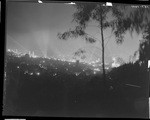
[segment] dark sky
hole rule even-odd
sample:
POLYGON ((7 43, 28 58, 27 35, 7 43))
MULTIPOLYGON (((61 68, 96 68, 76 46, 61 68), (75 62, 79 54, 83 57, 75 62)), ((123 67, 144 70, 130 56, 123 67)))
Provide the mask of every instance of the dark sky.
MULTIPOLYGON (((60 40, 57 37, 57 33, 60 32, 64 32, 75 25, 75 23, 71 23, 72 19, 72 15, 75 11, 75 8, 71 5, 69 5, 61 3, 45 3, 41 4, 37 3, 12 2, 8 2, 7 5, 7 22, 6 27, 7 27, 6 31, 7 41, 7 49, 17 49, 22 52, 29 51, 34 51, 36 55, 46 55, 50 57, 52 56, 57 57, 64 56, 68 57, 79 48, 85 47, 87 51, 87 60, 94 60, 98 58, 93 56, 101 56, 101 51, 91 46, 97 46, 101 49, 101 45, 97 42, 95 44, 91 45, 92 44, 87 44, 84 40, 80 38, 76 39, 70 39, 66 41, 60 40)), ((138 35, 134 33, 132 38, 128 32, 125 37, 124 43, 121 45, 117 45, 115 41, 115 37, 113 35, 110 39, 108 45, 107 43, 106 52, 106 61, 109 62, 114 57, 120 57, 127 61, 129 60, 129 56, 132 55, 138 48, 140 38, 141 40, 141 35, 142 34, 138 35)), ((93 27, 89 27, 87 31, 87 32, 100 39, 100 34, 99 30, 93 27)), ((104 33, 105 38, 111 35, 110 29, 107 29, 104 33)), ((106 39, 106 43, 107 41, 109 39, 106 39)))

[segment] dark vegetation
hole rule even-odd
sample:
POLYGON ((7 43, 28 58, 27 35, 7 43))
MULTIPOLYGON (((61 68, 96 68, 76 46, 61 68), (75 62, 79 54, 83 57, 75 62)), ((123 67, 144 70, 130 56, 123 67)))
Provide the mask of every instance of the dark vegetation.
POLYGON ((139 60, 133 64, 131 63, 125 64, 117 68, 113 68, 111 71, 106 74, 107 78, 107 87, 103 85, 102 74, 95 75, 91 74, 87 76, 86 71, 83 72, 84 67, 80 64, 78 66, 74 63, 68 64, 68 62, 62 62, 55 60, 49 60, 45 58, 31 58, 27 55, 22 57, 17 57, 10 53, 6 53, 6 64, 5 70, 6 74, 4 82, 4 99, 3 114, 7 115, 32 116, 32 115, 39 116, 76 116, 107 117, 148 117, 148 72, 147 68, 145 64, 139 64, 139 60), (74 74, 76 71, 81 72, 78 76, 74 74), (40 63, 47 68, 46 69, 39 66, 40 63), (125 84, 137 85, 139 87, 130 86, 125 84), (38 71, 40 75, 35 74, 38 71), (44 59, 45 63, 41 63, 44 59), (28 70, 28 74, 24 72, 28 70), (30 75, 31 71, 34 75, 30 75), (56 77, 53 73, 57 73, 56 77), (68 68, 68 71, 65 69, 68 68), (16 67, 19 66, 19 68, 16 67))

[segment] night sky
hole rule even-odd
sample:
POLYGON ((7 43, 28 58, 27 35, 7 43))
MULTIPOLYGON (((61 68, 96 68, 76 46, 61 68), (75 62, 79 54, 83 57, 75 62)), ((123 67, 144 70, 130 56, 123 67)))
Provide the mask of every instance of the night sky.
MULTIPOLYGON (((101 50, 101 45, 97 42, 93 44, 86 43, 82 38, 72 39, 66 40, 68 41, 63 40, 59 40, 57 37, 58 32, 62 33, 76 25, 72 22, 72 16, 75 11, 74 5, 69 5, 61 3, 45 3, 41 4, 37 3, 13 2, 7 2, 7 12, 6 21, 7 19, 6 28, 6 39, 7 43, 6 48, 9 49, 16 49, 20 52, 34 51, 35 54, 39 56, 44 56, 60 58, 64 57, 69 59, 71 55, 80 48, 86 48, 87 52, 87 61, 97 60, 99 56, 101 59, 101 51, 95 48, 94 46, 98 46, 101 50)), ((124 41, 122 45, 118 45, 116 44, 114 35, 110 36, 110 40, 106 38, 105 42, 109 41, 107 45, 105 55, 106 53, 106 62, 110 62, 113 57, 121 57, 126 63, 129 59, 129 56, 134 54, 134 52, 138 49, 139 41, 143 35, 134 33, 132 37, 127 31, 124 41)), ((100 39, 101 38, 100 34, 100 30, 91 26, 90 28, 89 26, 87 32, 100 39)), ((104 30, 104 39, 111 35, 110 29, 104 30)))

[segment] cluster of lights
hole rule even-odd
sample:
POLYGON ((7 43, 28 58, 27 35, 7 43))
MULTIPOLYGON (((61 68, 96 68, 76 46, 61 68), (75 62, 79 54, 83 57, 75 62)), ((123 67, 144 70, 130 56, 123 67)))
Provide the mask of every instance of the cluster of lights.
POLYGON ((98 68, 94 68, 94 71, 100 71, 100 69, 98 68))
MULTIPOLYGON (((14 53, 14 55, 18 56, 16 57, 21 57, 25 55, 27 53, 24 53, 18 52, 17 48, 16 50, 7 49, 9 50, 6 51, 14 53)), ((28 55, 29 53, 29 57, 35 58, 39 57, 35 55, 33 51, 32 54, 29 50, 28 55)))
POLYGON ((17 51, 19 50, 15 49, 17 50, 11 50, 9 49, 6 51, 11 52, 15 55, 15 56, 20 57, 24 55, 25 54, 23 54, 17 51))
POLYGON ((148 8, 148 6, 147 5, 144 5, 140 6, 130 6, 133 8, 137 8, 141 7, 148 8))
MULTIPOLYGON (((69 66, 71 63, 75 63, 77 61, 75 59, 65 60, 64 58, 62 59, 57 58, 53 57, 49 58, 50 57, 43 57, 49 59, 58 60, 64 62, 69 62, 69 66)), ((12 52, 18 57, 24 56, 26 53, 22 54, 24 53, 19 52, 16 50, 12 50, 8 49, 9 52, 12 52)), ((40 56, 35 55, 33 50, 32 54, 29 50, 28 55, 29 53, 29 57, 36 58, 40 56)), ((81 63, 86 64, 87 64, 91 65, 96 63, 99 62, 99 59, 97 60, 94 62, 95 61, 89 62, 85 62, 85 61, 81 63)), ((44 59, 43 62, 44 63, 45 63, 44 59)))
POLYGON ((40 68, 42 68, 46 70, 47 70, 47 67, 45 67, 40 64, 39 63, 40 68))
MULTIPOLYGON (((27 70, 23 73, 26 74, 33 75, 33 72, 28 72, 28 70, 27 70)), ((39 76, 40 74, 40 72, 36 72, 35 74, 39 76)))
MULTIPOLYGON (((96 60, 95 62, 93 61, 89 63, 88 62, 86 63, 85 61, 83 62, 84 64, 89 64, 93 66, 94 67, 98 66, 94 63, 100 62, 99 61, 101 59, 96 60)), ((30 53, 32 52, 29 52, 29 56, 34 58, 38 57, 33 53, 35 52, 30 53)), ((9 49, 8 50, 10 53, 11 51, 19 55, 21 54, 17 51, 18 50, 14 51, 9 49)), ((64 59, 55 58, 54 59, 53 57, 48 59, 52 59, 62 61, 66 61, 64 59)), ((100 70, 99 68, 94 68, 93 72, 94 70, 94 74, 96 74, 97 71, 101 71, 100 70)), ((74 60, 68 60, 70 61, 66 60, 67 61, 70 62, 67 64, 71 65, 71 62, 76 62, 76 60, 72 59, 74 60)), ((28 74, 33 75, 33 73, 28 73, 28 71, 25 71, 24 74, 28 74)), ((39 65, 40 67, 46 69, 48 68, 45 67, 40 64, 39 65)), ((40 72, 36 72, 38 73, 34 73, 39 76, 40 74, 40 72)), ((77 76, 81 73, 75 73, 76 77, 77 76)), ((42 63, 45 63, 47 61, 43 60, 42 63)), ((52 75, 54 76, 58 75, 56 74, 56 73, 52 75)), ((17 66, 18 69, 21 67, 17 66)), ((68 68, 65 69, 68 71, 68 68)), ((55 68, 56 70, 59 68, 55 68)), ((82 71, 85 72, 85 70, 82 71)))

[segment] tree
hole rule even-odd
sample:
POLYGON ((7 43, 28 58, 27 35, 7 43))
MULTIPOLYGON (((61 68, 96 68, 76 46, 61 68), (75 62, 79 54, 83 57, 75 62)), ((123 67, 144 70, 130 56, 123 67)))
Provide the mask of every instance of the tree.
MULTIPOLYGON (((144 29, 143 35, 143 39, 140 44, 139 47, 139 51, 138 49, 139 53, 139 61, 146 65, 147 68, 148 59, 149 61, 150 59, 150 22, 145 30, 144 29)), ((137 51, 135 54, 136 56, 137 51)))
POLYGON ((112 28, 112 31, 116 38, 116 41, 118 44, 123 42, 124 34, 129 30, 131 34, 135 30, 138 34, 139 32, 139 31, 146 27, 148 19, 148 17, 144 14, 149 14, 150 12, 149 8, 141 7, 139 7, 139 9, 132 10, 132 6, 118 5, 114 5, 110 7, 103 5, 105 4, 99 3, 76 3, 76 5, 75 6, 77 11, 73 14, 73 22, 75 22, 78 24, 77 25, 74 29, 70 29, 62 34, 60 33, 58 33, 58 37, 61 39, 67 40, 70 37, 75 37, 75 38, 79 36, 84 37, 87 42, 91 43, 95 43, 98 39, 87 33, 85 31, 89 24, 87 24, 91 21, 94 21, 99 24, 96 26, 100 31, 101 35, 102 57, 102 61, 103 75, 103 79, 105 82, 105 76, 106 78, 105 71, 105 62, 104 55, 105 51, 104 38, 104 30, 107 28, 112 28), (114 19, 110 21, 107 18, 107 16, 109 12, 113 13, 111 14, 114 19), (129 10, 130 8, 130 10, 127 15, 125 11, 129 10))
POLYGON ((150 58, 150 30, 150 7, 148 6, 141 5, 139 6, 134 6, 133 11, 130 12, 126 18, 125 22, 126 20, 128 23, 128 27, 127 25, 126 29, 129 29, 131 34, 132 34, 133 30, 134 30, 139 34, 141 31, 143 35, 143 37, 139 45, 139 49, 136 51, 135 52, 134 57, 133 55, 134 59, 139 53, 139 59, 138 61, 143 63, 147 65, 147 63, 150 58))
MULTIPOLYGON (((78 25, 74 28, 76 29, 68 29, 70 30, 63 33, 64 34, 58 33, 58 37, 61 39, 67 40, 70 37, 75 37, 75 38, 79 36, 84 37, 86 41, 90 43, 95 43, 97 40, 101 41, 100 40, 85 32, 86 29, 88 25, 88 23, 92 20, 99 24, 96 27, 100 30, 101 36, 102 55, 102 60, 103 66, 102 64, 103 72, 103 79, 105 82, 105 66, 104 51, 105 53, 104 44, 104 35, 103 31, 107 28, 109 27, 113 27, 113 31, 117 31, 118 30, 114 28, 116 27, 113 25, 117 23, 116 20, 110 21, 110 23, 107 19, 107 13, 109 13, 112 9, 113 11, 113 16, 117 18, 118 19, 122 17, 122 13, 120 12, 118 8, 120 6, 115 6, 112 8, 113 7, 108 7, 101 3, 76 3, 76 6, 75 6, 77 10, 73 15, 73 22, 76 22, 78 25)), ((118 39, 120 39, 122 37, 116 33, 115 34, 118 39)))

